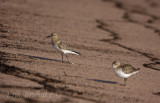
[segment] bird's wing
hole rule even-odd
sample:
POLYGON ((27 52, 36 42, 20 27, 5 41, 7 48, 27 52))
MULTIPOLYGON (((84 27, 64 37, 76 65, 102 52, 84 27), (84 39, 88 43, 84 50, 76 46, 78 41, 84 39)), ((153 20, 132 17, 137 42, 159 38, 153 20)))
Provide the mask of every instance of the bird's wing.
POLYGON ((73 49, 71 48, 66 44, 62 42, 59 42, 58 45, 59 48, 64 50, 68 50, 73 51, 73 49))
POLYGON ((135 72, 139 70, 139 69, 136 68, 129 64, 123 64, 125 65, 121 65, 120 68, 122 68, 122 71, 127 74, 135 72))

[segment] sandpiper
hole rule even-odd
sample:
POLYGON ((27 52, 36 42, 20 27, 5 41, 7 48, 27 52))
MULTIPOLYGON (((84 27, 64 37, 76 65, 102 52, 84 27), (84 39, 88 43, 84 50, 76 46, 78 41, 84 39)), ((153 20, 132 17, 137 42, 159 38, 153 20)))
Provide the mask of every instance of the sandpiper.
POLYGON ((113 67, 113 69, 117 76, 124 78, 124 87, 126 84, 127 78, 134 74, 139 73, 137 72, 141 69, 140 68, 136 68, 129 64, 123 64, 119 62, 115 61, 114 61, 112 65, 113 67))
POLYGON ((66 44, 60 41, 58 37, 58 34, 57 34, 53 32, 54 33, 52 33, 48 36, 47 37, 47 38, 51 37, 52 44, 55 50, 59 51, 61 54, 62 58, 62 62, 64 62, 63 59, 63 54, 65 54, 68 62, 70 63, 66 54, 69 53, 73 54, 80 55, 80 53, 75 51, 66 44))

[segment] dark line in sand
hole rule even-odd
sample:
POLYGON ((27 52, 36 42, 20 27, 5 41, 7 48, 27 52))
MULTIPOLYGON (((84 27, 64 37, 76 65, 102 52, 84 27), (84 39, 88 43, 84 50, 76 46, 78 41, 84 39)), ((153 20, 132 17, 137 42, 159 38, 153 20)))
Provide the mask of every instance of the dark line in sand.
MULTIPOLYGON (((99 20, 96 20, 97 24, 98 22, 97 28, 98 28, 105 31, 110 32, 113 37, 112 39, 103 39, 99 41, 101 41, 109 43, 113 45, 115 45, 128 50, 131 51, 135 52, 142 55, 143 56, 147 57, 148 58, 155 63, 153 63, 155 65, 159 64, 159 62, 155 62, 156 60, 160 60, 159 58, 154 58, 156 57, 151 56, 151 54, 150 54, 136 50, 134 49, 123 45, 115 42, 116 41, 121 39, 122 38, 118 37, 119 35, 120 34, 116 33, 113 31, 106 28, 107 26, 108 25, 103 22, 99 20)), ((143 64, 144 67, 159 71, 160 71, 160 69, 152 67, 152 64, 152 63, 147 63, 149 64, 143 64)))
POLYGON ((136 13, 142 15, 148 16, 152 18, 153 19, 146 22, 151 23, 152 23, 156 20, 160 20, 160 17, 158 16, 156 16, 147 12, 146 9, 139 6, 137 7, 132 6, 133 5, 128 5, 126 6, 126 5, 121 2, 117 0, 101 0, 104 2, 110 2, 115 4, 115 8, 116 7, 125 11, 123 18, 128 21, 132 23, 133 23, 144 26, 146 28, 151 29, 160 36, 160 30, 153 27, 139 22, 131 19, 129 15, 132 13, 136 13), (131 9, 130 10, 127 6, 131 6, 134 8, 131 9))
POLYGON ((16 77, 28 80, 35 82, 43 86, 45 88, 41 88, 47 90, 49 92, 55 93, 68 96, 74 97, 80 99, 82 99, 88 101, 97 102, 96 100, 89 98, 87 98, 80 95, 83 95, 84 93, 79 91, 67 88, 63 85, 65 85, 65 82, 60 80, 53 79, 46 77, 39 73, 33 73, 29 71, 25 70, 21 68, 18 68, 14 66, 9 66, 3 63, 0 63, 0 69, 1 67, 0 72, 2 73, 14 76, 16 76, 16 77), (61 84, 62 85, 58 87, 47 83, 61 84), (38 78, 44 79, 42 80, 34 78, 31 77, 34 76, 35 76, 38 78), (24 75, 23 77, 24 73, 28 75, 25 75, 25 78, 24 75), (77 94, 77 96, 76 96, 72 94, 77 94))

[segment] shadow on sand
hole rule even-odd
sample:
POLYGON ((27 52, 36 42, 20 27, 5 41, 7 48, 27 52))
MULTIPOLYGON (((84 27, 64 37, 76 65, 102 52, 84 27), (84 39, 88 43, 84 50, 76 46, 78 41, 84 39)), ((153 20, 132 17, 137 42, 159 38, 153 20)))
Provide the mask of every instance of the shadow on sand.
MULTIPOLYGON (((52 59, 44 57, 36 56, 23 54, 17 54, 20 55, 27 56, 31 58, 35 58, 39 59, 52 61, 61 62, 62 64, 62 60, 52 59)), ((69 63, 67 61, 63 61, 63 63, 69 63)))
POLYGON ((89 80, 99 82, 112 84, 117 84, 117 82, 112 81, 108 81, 96 79, 87 79, 89 80))

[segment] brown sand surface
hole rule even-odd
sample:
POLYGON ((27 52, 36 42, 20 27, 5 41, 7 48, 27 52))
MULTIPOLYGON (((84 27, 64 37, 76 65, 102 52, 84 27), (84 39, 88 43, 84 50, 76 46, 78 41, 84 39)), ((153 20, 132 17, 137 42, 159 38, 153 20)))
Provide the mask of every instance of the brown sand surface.
POLYGON ((95 102, 100 103, 160 103, 160 0, 0 0, 0 103, 62 103, 91 103, 95 102), (61 55, 52 48, 51 39, 44 39, 52 32, 58 33, 61 40, 69 45, 75 50, 81 53, 79 56, 68 54, 69 60, 74 64, 62 63, 61 60, 61 55), (139 73, 130 77, 127 82, 127 86, 121 86, 123 79, 116 76, 112 69, 112 61, 117 61, 129 63, 141 69, 139 73))

